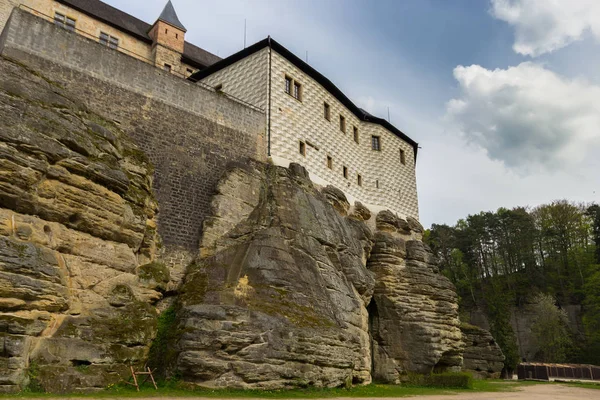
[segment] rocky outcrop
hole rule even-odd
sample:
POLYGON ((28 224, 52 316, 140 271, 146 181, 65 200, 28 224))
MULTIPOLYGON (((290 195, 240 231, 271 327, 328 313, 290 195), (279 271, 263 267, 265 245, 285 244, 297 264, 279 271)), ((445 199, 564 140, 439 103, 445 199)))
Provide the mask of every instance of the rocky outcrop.
POLYGON ((499 377, 504 365, 503 363, 505 358, 500 348, 489 331, 483 329, 469 324, 463 323, 461 329, 465 346, 463 356, 464 360, 463 369, 473 371, 486 377, 499 377))
POLYGON ((143 363, 155 333, 156 313, 153 303, 160 299, 165 271, 154 261, 158 242, 155 223, 157 208, 151 189, 151 168, 144 155, 125 136, 113 122, 108 121, 69 98, 61 86, 15 63, 3 60, 0 64, 0 253, 0 337, 4 349, 0 355, 0 391, 12 391, 28 387, 57 392, 68 390, 103 388, 125 376, 129 364, 143 363))
POLYGON ((368 307, 373 347, 373 375, 375 379, 390 382, 398 382, 405 371, 427 373, 433 370, 442 371, 459 371, 462 364, 462 345, 457 300, 454 287, 449 280, 439 273, 436 261, 430 250, 420 239, 421 228, 416 231, 412 228, 417 226, 414 222, 410 224, 388 212, 381 212, 377 217, 378 230, 374 236, 374 245, 367 266, 374 276, 376 282, 373 297, 368 307))
POLYGON ((294 164, 290 169, 255 163, 242 166, 234 166, 221 182, 213 202, 213 216, 205 222, 200 258, 188 271, 179 305, 176 368, 184 380, 211 387, 276 388, 307 385, 326 386, 368 383, 373 379, 396 382, 405 372, 460 368, 462 343, 458 320, 456 297, 451 283, 436 271, 434 258, 420 240, 420 233, 388 211, 376 216, 377 229, 373 232, 363 220, 371 213, 358 203, 349 215, 349 204, 342 192, 329 186, 321 191, 312 185, 305 170, 294 164))

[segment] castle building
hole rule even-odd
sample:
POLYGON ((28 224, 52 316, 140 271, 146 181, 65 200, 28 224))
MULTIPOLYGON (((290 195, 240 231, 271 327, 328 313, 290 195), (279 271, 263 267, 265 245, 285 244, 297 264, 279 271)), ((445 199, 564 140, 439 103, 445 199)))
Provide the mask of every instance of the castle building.
POLYGON ((267 38, 224 59, 218 57, 184 40, 186 29, 180 21, 170 0, 156 21, 151 25, 98 0, 0 0, 0 31, 4 26, 13 7, 19 7, 64 28, 193 82, 202 87, 225 94, 264 111, 266 120, 267 156, 277 165, 288 166, 291 161, 304 165, 310 173, 312 180, 321 185, 332 185, 342 190, 351 202, 359 201, 374 211, 389 209, 404 217, 410 216, 418 219, 418 203, 415 172, 418 144, 388 121, 374 116, 357 106, 328 79, 273 39, 267 38))
POLYGON ((192 75, 189 79, 211 86, 259 107, 266 112, 267 125, 268 154, 277 165, 287 166, 292 161, 306 166, 314 182, 324 185, 330 184, 344 191, 350 201, 358 200, 372 210, 390 209, 405 217, 410 216, 418 219, 418 205, 415 170, 418 144, 386 120, 374 116, 358 107, 329 80, 309 65, 273 39, 267 38, 192 75))
POLYGON ((183 78, 220 60, 216 55, 185 41, 186 29, 180 21, 170 0, 154 24, 149 24, 109 5, 97 0, 0 0, 0 32, 6 23, 13 8, 19 7, 40 17, 49 20, 66 29, 95 40, 100 43, 168 71, 183 78))

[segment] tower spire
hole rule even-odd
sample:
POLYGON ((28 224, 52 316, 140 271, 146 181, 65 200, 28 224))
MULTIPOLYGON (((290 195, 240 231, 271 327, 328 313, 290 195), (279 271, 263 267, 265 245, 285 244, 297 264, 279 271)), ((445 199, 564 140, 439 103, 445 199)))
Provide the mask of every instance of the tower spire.
POLYGON ((180 21, 175 10, 171 0, 168 1, 160 15, 158 19, 160 21, 162 21, 177 28, 183 30, 181 31, 186 32, 186 29, 180 21))

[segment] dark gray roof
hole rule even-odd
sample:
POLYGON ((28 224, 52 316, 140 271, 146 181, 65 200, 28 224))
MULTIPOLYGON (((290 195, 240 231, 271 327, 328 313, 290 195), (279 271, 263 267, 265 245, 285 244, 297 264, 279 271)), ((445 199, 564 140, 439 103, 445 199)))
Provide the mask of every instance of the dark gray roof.
MULTIPOLYGON (((98 0, 56 0, 59 2, 90 16, 139 39, 147 43, 152 43, 152 39, 149 37, 148 33, 153 26, 139 19, 98 0)), ((184 45, 184 52, 181 60, 199 69, 205 68, 222 59, 217 56, 186 41, 184 45)), ((172 24, 172 22, 166 21, 165 22, 172 24)))
POLYGON ((158 19, 159 20, 171 25, 182 30, 186 33, 186 29, 183 25, 179 20, 175 10, 172 4, 171 0, 168 1, 158 19))

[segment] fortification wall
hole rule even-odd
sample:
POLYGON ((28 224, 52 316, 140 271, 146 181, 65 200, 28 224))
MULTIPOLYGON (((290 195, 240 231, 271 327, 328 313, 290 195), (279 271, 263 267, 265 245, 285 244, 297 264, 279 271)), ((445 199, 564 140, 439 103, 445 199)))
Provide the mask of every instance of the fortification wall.
POLYGON ((80 100, 93 111, 118 124, 123 131, 131 136, 143 151, 147 153, 155 168, 153 185, 159 204, 158 228, 168 255, 189 258, 197 249, 203 220, 208 211, 218 181, 229 162, 244 162, 250 158, 265 160, 265 118, 264 113, 171 75, 152 66, 89 40, 21 10, 15 8, 0 40, 0 52, 2 56, 22 63, 48 77, 67 90, 70 96, 80 100))

